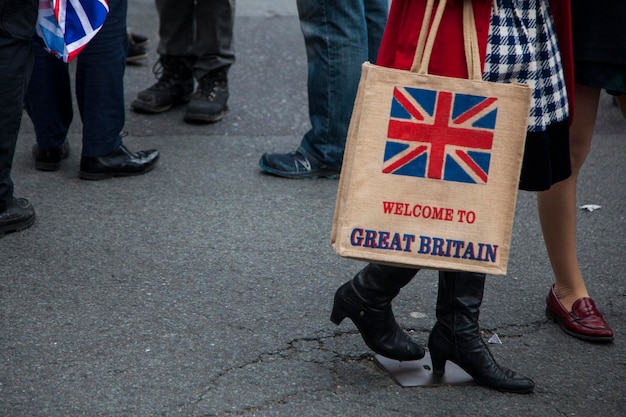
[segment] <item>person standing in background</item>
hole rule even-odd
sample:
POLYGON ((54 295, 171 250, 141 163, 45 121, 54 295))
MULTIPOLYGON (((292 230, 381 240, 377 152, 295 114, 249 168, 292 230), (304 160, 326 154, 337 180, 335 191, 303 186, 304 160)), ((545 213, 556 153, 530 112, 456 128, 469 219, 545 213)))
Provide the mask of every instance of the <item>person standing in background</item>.
POLYGON ((22 115, 24 94, 28 83, 30 71, 32 64, 32 40, 37 19, 38 5, 38 0, 1 0, 0 5, 0 238, 7 233, 19 231, 29 227, 34 224, 36 218, 34 209, 27 199, 21 198, 15 198, 13 194, 14 186, 11 176, 11 171, 22 115))
POLYGON ((308 69, 308 99, 311 128, 304 136, 297 150, 287 153, 263 153, 259 165, 267 173, 286 178, 315 178, 322 177, 337 178, 340 174, 347 134, 363 62, 368 61, 375 63, 387 18, 388 0, 297 0, 298 12, 307 53, 308 69))
MULTIPOLYGON (((128 36, 126 24, 127 0, 108 0, 109 11, 102 27, 76 58, 75 94, 83 126, 82 137, 82 150, 79 175, 80 179, 99 180, 114 177, 144 174, 152 169, 159 159, 159 152, 153 149, 132 152, 123 145, 122 132, 125 121, 124 86, 123 80, 126 64, 128 44, 128 36)), ((47 52, 42 43, 35 46, 35 63, 25 99, 25 108, 33 123, 37 141, 32 150, 36 170, 54 171, 59 169, 61 161, 67 157, 70 151, 67 136, 73 116, 72 89, 68 64, 47 52)))
POLYGON ((159 58, 154 71, 158 81, 146 89, 139 92, 136 98, 131 104, 131 108, 137 112, 155 114, 167 111, 178 105, 186 104, 184 120, 193 123, 210 123, 220 121, 227 111, 228 89, 228 72, 235 59, 233 44, 233 30, 235 10, 235 0, 198 1, 192 0, 155 0, 159 18, 159 32, 160 40, 157 50, 159 58), (194 93, 194 78, 198 82, 194 93))

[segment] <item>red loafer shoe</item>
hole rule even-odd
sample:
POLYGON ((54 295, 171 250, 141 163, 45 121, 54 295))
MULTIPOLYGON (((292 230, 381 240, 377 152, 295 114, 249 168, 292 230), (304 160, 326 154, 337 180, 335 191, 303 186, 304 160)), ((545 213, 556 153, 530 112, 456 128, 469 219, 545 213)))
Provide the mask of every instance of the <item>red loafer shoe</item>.
POLYGON ((568 312, 561 303, 556 294, 553 285, 547 298, 547 303, 546 314, 548 318, 558 323, 564 332, 572 336, 583 340, 599 342, 611 342, 615 336, 613 331, 597 309, 594 302, 591 298, 587 297, 580 298, 573 304, 571 312, 568 312))

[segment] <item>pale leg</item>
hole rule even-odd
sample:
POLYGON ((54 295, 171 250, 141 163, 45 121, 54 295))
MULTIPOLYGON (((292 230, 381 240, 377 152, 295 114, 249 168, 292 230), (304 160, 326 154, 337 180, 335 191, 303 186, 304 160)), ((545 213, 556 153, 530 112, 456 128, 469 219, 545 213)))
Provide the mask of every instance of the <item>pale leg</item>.
POLYGON ((591 144, 596 118, 600 93, 600 89, 583 86, 577 84, 575 92, 575 110, 574 121, 570 129, 570 150, 572 169, 572 174, 569 178, 553 185, 549 190, 537 193, 537 202, 540 221, 547 251, 550 259, 556 282, 555 291, 563 306, 570 311, 574 302, 580 298, 589 296, 579 267, 576 250, 576 216, 577 212, 576 195, 576 189, 579 172, 589 152, 591 144))

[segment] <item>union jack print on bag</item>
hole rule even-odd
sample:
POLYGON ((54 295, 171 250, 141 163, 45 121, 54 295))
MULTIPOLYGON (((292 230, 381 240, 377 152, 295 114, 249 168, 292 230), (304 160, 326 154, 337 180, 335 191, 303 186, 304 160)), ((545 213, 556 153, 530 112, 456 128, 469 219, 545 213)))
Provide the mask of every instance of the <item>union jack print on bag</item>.
POLYGON ((109 9, 107 0, 39 0, 39 8, 38 21, 36 30, 38 35, 43 40, 46 50, 66 62, 71 62, 97 33, 102 27, 108 13, 109 9))
POLYGON ((487 183, 497 110, 497 98, 405 87, 396 87, 394 91, 384 157, 383 173, 386 173, 469 183, 487 183))

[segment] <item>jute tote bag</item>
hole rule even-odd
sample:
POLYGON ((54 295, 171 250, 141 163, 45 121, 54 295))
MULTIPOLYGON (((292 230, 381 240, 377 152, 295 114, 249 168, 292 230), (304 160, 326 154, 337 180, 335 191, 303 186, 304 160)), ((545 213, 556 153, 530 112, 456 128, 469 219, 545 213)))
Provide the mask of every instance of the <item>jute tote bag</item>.
POLYGON ((429 75, 428 65, 437 30, 445 7, 445 0, 440 1, 428 30, 435 0, 429 0, 412 68, 409 72, 364 63, 347 139, 334 216, 331 244, 340 256, 379 263, 411 267, 480 272, 498 275, 506 274, 514 213, 532 90, 527 85, 482 82, 477 38, 471 1, 466 0, 464 6, 464 36, 469 80, 429 75))

